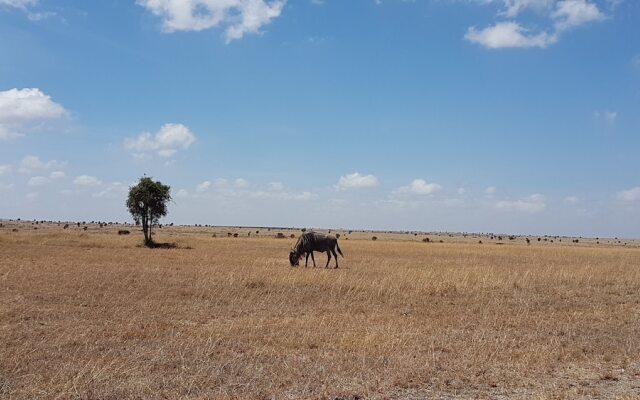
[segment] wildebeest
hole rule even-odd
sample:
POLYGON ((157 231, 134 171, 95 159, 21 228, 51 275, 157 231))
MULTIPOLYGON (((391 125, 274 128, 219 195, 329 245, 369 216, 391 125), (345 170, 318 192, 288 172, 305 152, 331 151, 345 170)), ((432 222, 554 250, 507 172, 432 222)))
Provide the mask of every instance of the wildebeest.
POLYGON ((335 268, 338 268, 338 258, 336 251, 343 257, 344 256, 339 247, 337 238, 333 236, 314 232, 309 232, 301 235, 294 247, 291 250, 289 257, 291 266, 298 266, 300 258, 305 254, 305 267, 307 267, 309 256, 311 256, 313 262, 313 266, 316 267, 315 260, 313 254, 314 251, 327 253, 328 259, 325 268, 327 268, 331 259, 331 252, 334 256, 336 265, 335 268))

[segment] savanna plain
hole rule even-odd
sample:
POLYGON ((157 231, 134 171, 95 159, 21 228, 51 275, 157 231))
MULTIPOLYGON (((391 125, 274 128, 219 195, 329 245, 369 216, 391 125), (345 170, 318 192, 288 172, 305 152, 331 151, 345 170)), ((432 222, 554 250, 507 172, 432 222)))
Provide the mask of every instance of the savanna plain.
POLYGON ((480 236, 409 234, 336 231, 343 254, 339 269, 323 269, 327 256, 316 253, 317 268, 291 268, 287 256, 299 229, 172 227, 156 230, 155 241, 172 245, 154 249, 143 248, 141 233, 130 226, 131 235, 118 235, 119 226, 62 227, 56 224, 10 223, 0 227, 0 398, 13 399, 430 399, 476 398, 485 399, 640 399, 640 248, 636 242, 620 243, 616 240, 545 240, 480 236))

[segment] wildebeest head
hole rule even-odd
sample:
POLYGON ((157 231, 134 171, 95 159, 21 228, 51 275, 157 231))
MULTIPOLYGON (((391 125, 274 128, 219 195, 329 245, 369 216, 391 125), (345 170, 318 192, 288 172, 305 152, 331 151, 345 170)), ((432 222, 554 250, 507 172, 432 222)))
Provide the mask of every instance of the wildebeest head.
POLYGON ((290 251, 289 260, 292 267, 300 265, 299 264, 300 255, 296 253, 297 252, 293 249, 290 251))

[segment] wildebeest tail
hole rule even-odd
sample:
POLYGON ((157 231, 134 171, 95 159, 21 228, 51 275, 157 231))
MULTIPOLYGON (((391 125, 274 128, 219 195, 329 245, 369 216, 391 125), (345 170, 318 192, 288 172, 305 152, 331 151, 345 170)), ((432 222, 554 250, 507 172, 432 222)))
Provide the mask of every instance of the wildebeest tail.
POLYGON ((344 258, 344 257, 343 253, 342 253, 337 241, 336 242, 336 249, 339 254, 344 258))

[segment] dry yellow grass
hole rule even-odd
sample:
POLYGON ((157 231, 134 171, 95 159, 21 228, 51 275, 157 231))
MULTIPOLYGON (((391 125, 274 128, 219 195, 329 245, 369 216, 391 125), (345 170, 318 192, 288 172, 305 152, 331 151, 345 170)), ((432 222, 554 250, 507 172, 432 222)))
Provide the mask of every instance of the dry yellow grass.
POLYGON ((638 248, 538 243, 497 245, 472 239, 428 244, 404 235, 378 235, 378 241, 362 240, 371 234, 352 235, 340 245, 346 256, 338 270, 290 268, 286 258, 293 239, 273 239, 274 230, 247 237, 245 229, 239 238, 227 238, 225 229, 175 229, 159 231, 156 240, 176 243, 179 248, 150 250, 139 246, 141 235, 117 236, 114 228, 68 229, 52 226, 33 231, 29 225, 13 233, 6 225, 0 232, 0 398, 48 398, 124 399, 131 398, 309 399, 534 398, 640 398, 640 252, 638 248))

